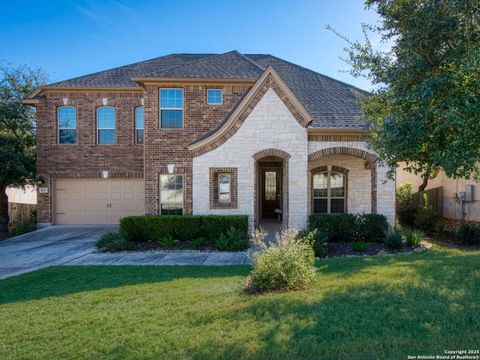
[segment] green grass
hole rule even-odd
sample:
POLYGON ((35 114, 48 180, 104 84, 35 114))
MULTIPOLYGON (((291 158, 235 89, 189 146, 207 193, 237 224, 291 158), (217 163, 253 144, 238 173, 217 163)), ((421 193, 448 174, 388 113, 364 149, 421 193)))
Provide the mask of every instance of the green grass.
POLYGON ((399 255, 391 257, 361 257, 325 260, 320 262, 317 286, 308 291, 249 296, 240 291, 249 267, 61 267, 51 268, 0 281, 0 359, 285 359, 406 359, 408 354, 442 354, 445 349, 478 349, 480 329, 480 253, 434 247, 431 251, 421 254, 399 255))

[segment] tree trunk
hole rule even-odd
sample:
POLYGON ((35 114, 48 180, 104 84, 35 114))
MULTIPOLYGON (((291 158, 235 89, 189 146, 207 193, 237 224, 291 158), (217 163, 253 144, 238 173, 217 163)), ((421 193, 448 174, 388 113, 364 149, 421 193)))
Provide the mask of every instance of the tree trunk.
POLYGON ((419 186, 418 190, 419 192, 424 191, 428 184, 429 179, 429 175, 426 174, 422 176, 423 180, 422 184, 419 186))
POLYGON ((9 215, 8 212, 8 197, 6 193, 6 187, 1 187, 0 185, 0 238, 7 236, 8 234, 9 215))

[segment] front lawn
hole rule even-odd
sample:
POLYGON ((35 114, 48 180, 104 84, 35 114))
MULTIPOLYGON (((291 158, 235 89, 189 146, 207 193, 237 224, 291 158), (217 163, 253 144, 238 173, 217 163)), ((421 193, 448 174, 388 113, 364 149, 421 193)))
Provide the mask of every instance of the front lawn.
POLYGON ((442 354, 447 349, 478 349, 480 329, 480 252, 435 247, 424 253, 370 258, 366 257, 327 259, 319 262, 320 273, 316 287, 307 291, 252 296, 242 293, 241 288, 250 267, 126 267, 55 267, 0 281, 0 359, 7 359, 240 359, 335 359, 339 358, 366 359, 406 359, 408 354, 442 354))

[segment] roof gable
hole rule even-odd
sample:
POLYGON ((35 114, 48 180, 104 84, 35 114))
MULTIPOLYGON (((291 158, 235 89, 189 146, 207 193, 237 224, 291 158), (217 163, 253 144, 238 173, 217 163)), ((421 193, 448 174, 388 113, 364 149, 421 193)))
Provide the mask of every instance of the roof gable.
POLYGON ((312 120, 311 116, 290 90, 272 67, 268 66, 261 76, 252 88, 233 111, 227 116, 220 126, 188 146, 188 149, 192 151, 195 157, 215 149, 224 143, 235 134, 261 99, 270 88, 274 90, 279 97, 284 103, 300 125, 306 128, 312 120))

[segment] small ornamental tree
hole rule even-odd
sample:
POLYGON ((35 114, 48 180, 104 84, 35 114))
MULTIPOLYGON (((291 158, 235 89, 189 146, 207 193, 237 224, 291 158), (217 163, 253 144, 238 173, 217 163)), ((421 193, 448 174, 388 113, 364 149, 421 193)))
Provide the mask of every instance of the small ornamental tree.
POLYGON ((371 135, 369 141, 372 148, 390 169, 389 176, 393 177, 398 162, 406 162, 405 170, 422 176, 424 181, 420 186, 419 192, 426 188, 429 179, 442 169, 449 178, 466 177, 479 178, 478 162, 480 158, 480 3, 476 0, 365 0, 366 8, 376 10, 382 21, 373 25, 362 25, 366 41, 351 41, 343 36, 349 45, 345 48, 347 55, 346 60, 351 66, 351 73, 355 76, 365 76, 371 81, 375 88, 370 96, 362 100, 362 109, 366 119, 370 123, 371 135), (373 35, 386 45, 392 45, 388 50, 378 49, 369 39, 373 35))
POLYGON ((8 233, 9 218, 8 213, 8 197, 6 193, 7 186, 22 187, 28 184, 34 183, 36 170, 35 145, 36 144, 34 109, 21 103, 27 95, 46 82, 46 77, 43 71, 39 69, 32 69, 25 66, 18 67, 0 66, 0 238, 8 233))

